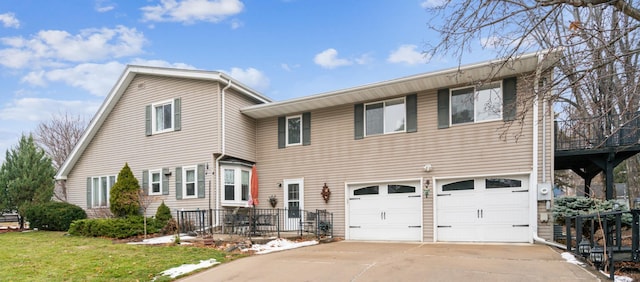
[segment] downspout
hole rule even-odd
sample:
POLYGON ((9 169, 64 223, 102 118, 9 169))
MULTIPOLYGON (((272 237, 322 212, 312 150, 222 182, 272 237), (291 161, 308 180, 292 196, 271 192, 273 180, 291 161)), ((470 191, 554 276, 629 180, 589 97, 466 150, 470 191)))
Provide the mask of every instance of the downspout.
MULTIPOLYGON (((533 88, 535 94, 533 104, 533 169, 531 178, 534 184, 533 198, 532 203, 535 209, 532 232, 533 241, 566 250, 567 246, 554 242, 548 241, 538 236, 537 188, 538 164, 538 135, 539 129, 538 116, 539 105, 538 107, 539 91, 539 83, 541 79, 542 71, 541 63, 544 59, 544 54, 541 52, 538 56, 538 66, 536 69, 533 88)), ((543 147, 542 156, 542 178, 543 182, 546 182, 546 108, 546 100, 543 96, 543 106, 542 121, 543 125, 542 130, 542 149, 543 147)))
MULTIPOLYGON (((215 186, 216 202, 215 204, 217 212, 221 208, 220 195, 221 188, 220 187, 220 175, 218 175, 220 168, 220 160, 225 157, 226 151, 226 141, 225 108, 225 91, 232 86, 231 79, 229 79, 226 86, 221 90, 219 102, 220 104, 220 112, 221 114, 219 130, 219 134, 221 153, 215 160, 214 164, 215 170, 214 174, 217 178, 215 182, 216 184, 215 186)), ((216 225, 219 225, 219 219, 220 218, 216 217, 216 225)))

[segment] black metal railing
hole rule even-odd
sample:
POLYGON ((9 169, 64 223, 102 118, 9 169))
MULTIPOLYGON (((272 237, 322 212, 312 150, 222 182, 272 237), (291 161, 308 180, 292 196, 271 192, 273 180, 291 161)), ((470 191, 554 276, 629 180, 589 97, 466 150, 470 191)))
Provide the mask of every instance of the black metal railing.
POLYGON ((615 265, 615 261, 627 261, 640 262, 640 238, 639 234, 640 226, 640 209, 635 209, 630 211, 616 211, 585 215, 580 215, 566 218, 565 226, 567 250, 585 258, 592 262, 598 269, 608 267, 611 279, 614 279, 615 265), (629 242, 623 235, 623 230, 629 228, 629 218, 630 216, 631 237, 629 242), (573 226, 575 233, 575 241, 571 231, 573 226), (601 236, 603 238, 595 238, 601 236), (596 236, 601 233, 602 235, 596 236))
POLYGON ((247 208, 234 208, 230 209, 190 210, 177 210, 177 222, 181 233, 194 232, 198 234, 221 234, 238 235, 246 237, 267 237, 274 236, 281 237, 285 231, 299 236, 308 235, 313 235, 319 238, 324 237, 333 237, 333 214, 325 210, 318 210, 311 211, 295 209, 269 209, 247 208))
POLYGON ((560 151, 565 150, 573 150, 594 149, 612 147, 636 145, 640 144, 640 113, 636 113, 632 115, 611 115, 580 119, 558 120, 554 121, 555 131, 555 149, 560 151))

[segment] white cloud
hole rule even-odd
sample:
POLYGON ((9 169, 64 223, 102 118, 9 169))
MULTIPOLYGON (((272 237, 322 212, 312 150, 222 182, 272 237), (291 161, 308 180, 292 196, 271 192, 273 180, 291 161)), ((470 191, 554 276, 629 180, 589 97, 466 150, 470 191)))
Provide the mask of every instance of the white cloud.
POLYGON ((329 48, 315 55, 314 62, 324 68, 331 69, 342 66, 345 66, 353 64, 353 62, 347 59, 338 58, 338 51, 332 48, 329 48))
POLYGON ((234 67, 228 72, 224 71, 232 77, 240 82, 257 90, 264 91, 269 87, 270 81, 262 72, 254 68, 248 68, 244 70, 240 68, 234 67))
POLYGON ((20 23, 18 19, 14 16, 16 15, 12 13, 3 13, 5 14, 0 14, 0 23, 2 23, 4 27, 9 28, 18 28, 20 27, 20 23))
POLYGON ((137 58, 131 61, 130 64, 135 65, 147 66, 158 67, 170 68, 189 69, 195 69, 197 68, 191 65, 182 63, 171 63, 166 61, 160 60, 146 60, 137 58))
POLYGON ((200 21, 216 23, 221 21, 229 16, 240 13, 244 8, 244 4, 238 0, 160 0, 160 5, 152 6, 147 6, 140 8, 143 12, 143 21, 160 22, 180 22, 186 24, 191 24, 195 22, 200 21))
POLYGON ((484 37, 480 39, 480 43, 483 48, 486 48, 493 49, 502 45, 503 45, 503 41, 501 38, 494 36, 490 36, 492 37, 484 37))
POLYGON ((240 28, 240 27, 244 26, 244 23, 241 21, 237 19, 233 19, 231 22, 231 28, 235 30, 236 29, 240 28))
POLYGON ((402 45, 395 50, 391 52, 387 60, 388 62, 393 63, 402 63, 410 65, 420 64, 426 62, 428 58, 426 58, 424 54, 422 54, 416 50, 418 46, 410 44, 405 44, 407 45, 402 45))
POLYGON ((107 12, 112 10, 115 9, 115 4, 113 3, 109 0, 96 0, 95 3, 95 10, 101 13, 107 12))
POLYGON ((38 122, 50 119, 53 114, 63 112, 67 112, 73 115, 92 116, 101 104, 101 101, 67 101, 42 98, 23 98, 14 100, 5 105, 0 108, 0 120, 11 121, 27 121, 38 122))
POLYGON ((421 7, 425 9, 428 8, 435 8, 443 6, 447 1, 448 0, 424 0, 420 5, 421 7))
POLYGON ((73 35, 61 30, 42 30, 30 39, 22 37, 10 37, 0 38, 0 43, 9 47, 0 50, 0 65, 12 68, 49 66, 55 66, 65 62, 84 62, 109 58, 116 58, 134 55, 142 53, 142 48, 146 42, 144 35, 135 29, 121 26, 111 29, 106 28, 81 30, 79 34, 73 35))
POLYGON ((300 66, 300 64, 288 65, 290 64, 285 63, 281 63, 281 65, 280 65, 282 69, 289 72, 296 68, 299 68, 300 66))

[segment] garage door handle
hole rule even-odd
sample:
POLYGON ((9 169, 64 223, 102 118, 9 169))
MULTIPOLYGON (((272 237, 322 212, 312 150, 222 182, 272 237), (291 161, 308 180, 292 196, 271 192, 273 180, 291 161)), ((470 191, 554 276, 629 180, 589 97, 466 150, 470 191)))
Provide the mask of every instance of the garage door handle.
POLYGON ((529 224, 522 224, 520 225, 512 225, 512 227, 529 227, 529 224))
POLYGON ((411 196, 407 196, 410 198, 414 197, 419 198, 422 196, 418 195, 413 195, 411 196))
POLYGON ((441 228, 450 228, 453 226, 449 225, 439 225, 436 227, 441 228))
POLYGON ((349 226, 349 228, 361 228, 361 226, 349 226))
POLYGON ((514 190, 511 192, 528 192, 528 190, 514 190))
POLYGON ((421 228, 421 226, 416 226, 418 225, 414 226, 408 226, 408 228, 421 228))
POLYGON ((450 192, 449 194, 437 194, 437 196, 451 196, 450 192))
POLYGON ((361 198, 349 198, 349 200, 358 200, 361 198))

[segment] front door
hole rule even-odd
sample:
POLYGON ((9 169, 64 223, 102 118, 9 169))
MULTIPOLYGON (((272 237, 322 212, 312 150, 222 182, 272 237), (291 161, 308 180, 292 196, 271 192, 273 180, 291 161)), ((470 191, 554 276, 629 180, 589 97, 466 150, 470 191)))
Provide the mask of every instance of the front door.
POLYGON ((286 225, 293 228, 297 227, 301 221, 302 212, 304 208, 304 183, 303 179, 288 179, 284 181, 284 204, 286 220, 286 225))

